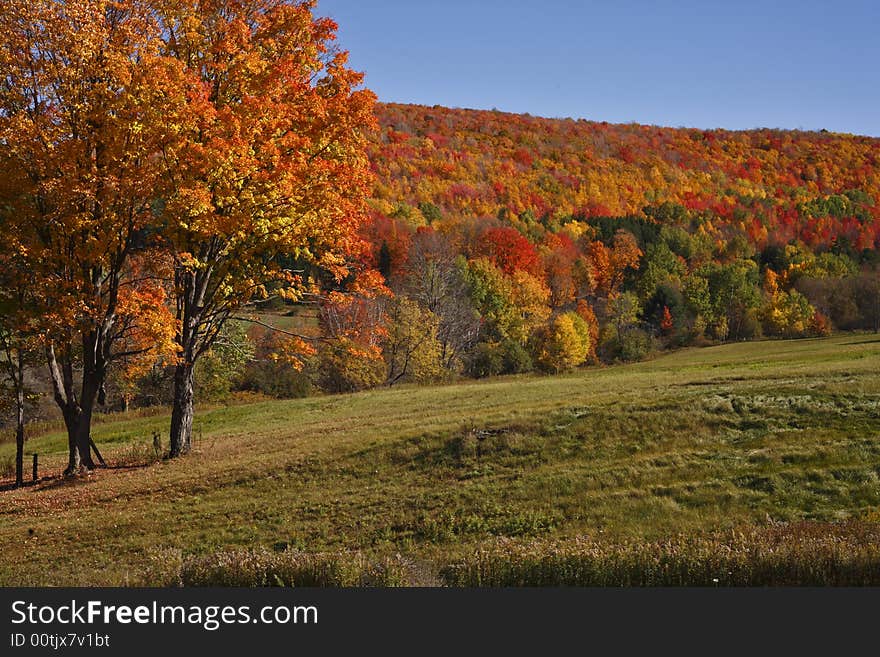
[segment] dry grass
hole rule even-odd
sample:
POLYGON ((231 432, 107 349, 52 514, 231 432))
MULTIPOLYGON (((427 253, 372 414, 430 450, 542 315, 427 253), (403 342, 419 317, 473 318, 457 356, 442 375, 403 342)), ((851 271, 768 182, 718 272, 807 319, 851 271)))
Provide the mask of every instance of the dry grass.
POLYGON ((707 536, 679 536, 652 542, 631 541, 611 542, 580 537, 564 541, 542 541, 524 542, 504 539, 479 549, 465 561, 445 567, 442 574, 447 583, 457 586, 855 586, 877 586, 880 582, 880 524, 864 522, 834 523, 800 523, 764 528, 753 528, 707 536))

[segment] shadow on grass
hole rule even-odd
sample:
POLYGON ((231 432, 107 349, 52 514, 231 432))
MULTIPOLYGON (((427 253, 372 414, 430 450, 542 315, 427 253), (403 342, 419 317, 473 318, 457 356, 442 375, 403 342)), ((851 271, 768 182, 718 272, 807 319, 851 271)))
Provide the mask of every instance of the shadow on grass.
POLYGON ((860 340, 855 342, 848 342, 844 344, 851 345, 858 345, 873 344, 880 343, 880 336, 877 336, 871 339, 860 340))

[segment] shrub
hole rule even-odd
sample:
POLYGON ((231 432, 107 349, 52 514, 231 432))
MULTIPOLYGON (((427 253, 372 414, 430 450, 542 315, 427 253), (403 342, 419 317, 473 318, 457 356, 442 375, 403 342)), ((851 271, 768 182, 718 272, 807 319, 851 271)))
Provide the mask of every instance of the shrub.
POLYGON ((502 360, 502 374, 513 374, 524 373, 532 371, 534 366, 531 356, 524 346, 518 342, 513 340, 505 340, 500 345, 502 360))
POLYGON ((618 333, 614 331, 607 331, 600 344, 599 354, 604 360, 609 361, 630 362, 642 360, 655 351, 658 347, 656 339, 645 331, 635 327, 630 327, 618 333))
POLYGON ((530 354, 522 345, 513 340, 503 340, 499 342, 479 342, 474 349, 467 367, 467 373, 471 376, 479 378, 503 374, 513 374, 529 372, 535 367, 530 354))
POLYGON ((500 374, 503 368, 503 357, 496 343, 480 342, 475 347, 467 367, 468 375, 479 378, 500 374))
POLYGON ((281 361, 263 360, 259 361, 253 361, 248 364, 242 377, 241 389, 260 393, 280 399, 292 399, 306 397, 313 393, 313 386, 309 373, 303 370, 298 370, 289 363, 281 361))
POLYGON ((816 311, 810 325, 810 334, 819 337, 826 337, 832 335, 833 327, 831 321, 827 316, 820 312, 816 311))
POLYGON ((654 339, 648 333, 641 329, 631 329, 624 332, 619 339, 619 349, 618 358, 625 362, 637 361, 645 358, 657 348, 654 339))
POLYGON ((363 347, 348 339, 342 338, 331 343, 323 345, 319 350, 318 385, 327 392, 352 392, 378 386, 385 380, 387 372, 385 363, 379 350, 373 347, 363 347))

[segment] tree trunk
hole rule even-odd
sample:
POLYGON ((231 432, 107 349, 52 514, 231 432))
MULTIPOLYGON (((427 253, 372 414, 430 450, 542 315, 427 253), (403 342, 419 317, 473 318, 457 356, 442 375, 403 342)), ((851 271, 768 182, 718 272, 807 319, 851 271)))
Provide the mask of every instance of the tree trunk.
POLYGON ((65 412, 65 422, 68 438, 68 465, 64 472, 65 475, 70 475, 76 473, 80 467, 79 453, 77 447, 77 441, 76 437, 78 424, 77 420, 72 413, 65 412))
POLYGON ((178 365, 175 370, 173 403, 170 436, 170 458, 175 458, 189 452, 192 445, 192 429, 194 413, 194 367, 192 363, 185 362, 178 365))
POLYGON ((79 455, 80 466, 90 470, 96 467, 91 455, 91 445, 90 434, 92 414, 100 386, 93 372, 83 372, 82 396, 80 404, 81 408, 75 432, 76 449, 79 455))
POLYGON ((24 421, 24 394, 20 385, 16 395, 17 416, 16 431, 16 486, 19 487, 23 485, 23 467, 25 434, 24 421))
POLYGON ((194 370, 197 359, 213 340, 206 337, 211 335, 212 322, 203 323, 206 293, 212 276, 212 267, 193 272, 179 267, 175 274, 176 283, 181 291, 178 300, 178 310, 177 317, 180 322, 180 330, 176 338, 180 351, 180 359, 175 369, 172 414, 170 432, 170 457, 175 458, 188 453, 192 446, 192 431, 194 412, 194 370), (200 337, 207 340, 209 344, 200 344, 200 337))
POLYGON ((75 474, 79 469, 80 464, 77 446, 77 433, 80 411, 80 407, 74 391, 73 372, 69 351, 63 348, 61 363, 57 359, 54 346, 50 344, 46 346, 46 360, 52 384, 54 399, 62 413, 68 437, 68 465, 64 472, 65 477, 75 474))

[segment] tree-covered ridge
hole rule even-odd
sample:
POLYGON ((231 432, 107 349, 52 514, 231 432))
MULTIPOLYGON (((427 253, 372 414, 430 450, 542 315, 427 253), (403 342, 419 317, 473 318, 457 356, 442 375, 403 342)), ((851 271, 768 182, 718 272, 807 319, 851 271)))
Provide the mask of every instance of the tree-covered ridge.
POLYGON ((336 352, 324 388, 346 390, 402 380, 430 380, 442 372, 482 376, 539 369, 555 372, 593 361, 636 360, 659 348, 770 336, 793 337, 828 335, 833 329, 880 329, 880 281, 878 277, 880 140, 847 135, 774 130, 708 131, 535 118, 498 112, 387 104, 376 106, 378 125, 367 148, 375 177, 369 221, 361 228, 370 255, 366 264, 380 271, 390 292, 356 305, 325 304, 324 316, 346 317, 352 328, 344 336, 360 347, 348 353, 373 353, 376 367, 368 373, 336 352))
POLYGON ((383 103, 376 109, 381 128, 371 143, 371 160, 378 179, 374 191, 376 210, 391 215, 400 204, 422 209, 434 206, 446 213, 468 216, 496 216, 500 210, 518 216, 528 213, 539 219, 562 220, 568 217, 645 215, 646 211, 661 221, 682 220, 684 214, 698 217, 707 232, 720 239, 740 233, 758 248, 799 238, 810 248, 827 247, 843 236, 858 250, 875 248, 880 240, 880 162, 880 139, 842 134, 763 129, 748 131, 677 129, 634 124, 618 125, 571 119, 547 119, 506 113, 383 103))

